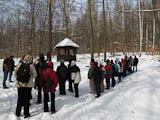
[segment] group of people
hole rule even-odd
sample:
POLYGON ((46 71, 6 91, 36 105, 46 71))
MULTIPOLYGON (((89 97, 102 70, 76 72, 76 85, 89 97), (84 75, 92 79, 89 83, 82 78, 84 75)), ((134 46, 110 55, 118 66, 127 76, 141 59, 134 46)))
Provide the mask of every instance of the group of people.
MULTIPOLYGON (((55 105, 55 93, 58 82, 59 84, 59 94, 62 95, 66 95, 66 91, 65 84, 68 79, 69 83, 69 89, 70 93, 75 91, 75 97, 79 97, 79 91, 78 87, 81 80, 80 70, 81 69, 77 66, 75 61, 70 60, 68 66, 65 65, 63 60, 61 61, 59 66, 58 66, 56 71, 54 71, 53 66, 53 62, 50 61, 50 59, 45 60, 45 58, 43 54, 41 54, 39 58, 39 59, 34 62, 33 61, 33 57, 29 55, 24 55, 17 66, 14 73, 16 78, 16 83, 18 94, 17 104, 16 111, 16 115, 18 118, 21 114, 21 110, 23 106, 24 108, 24 118, 30 117, 29 109, 30 103, 31 98, 32 100, 32 87, 33 87, 38 90, 37 101, 36 103, 38 104, 42 103, 42 91, 43 89, 44 101, 44 112, 49 112, 50 110, 52 114, 56 112, 55 105), (51 108, 49 111, 48 104, 49 100, 51 103, 51 108), (74 84, 74 88, 73 90, 73 86, 74 84), (35 78, 35 83, 34 81, 35 78)), ((10 65, 11 63, 11 57, 7 56, 3 63, 4 79, 4 83, 7 79, 6 74, 10 73, 11 71, 10 65)), ((5 83, 3 89, 8 88, 5 83)), ((14 70, 14 65, 13 68, 12 73, 14 70)))
POLYGON ((101 61, 99 64, 98 66, 98 62, 93 59, 91 59, 90 66, 88 73, 88 79, 90 80, 90 84, 91 92, 92 94, 96 94, 96 98, 100 97, 101 94, 104 90, 104 88, 106 89, 110 89, 110 86, 115 87, 116 83, 115 77, 118 77, 118 83, 121 82, 121 78, 131 74, 135 71, 137 71, 138 59, 136 56, 133 59, 132 56, 128 57, 127 58, 127 54, 124 59, 122 57, 121 61, 117 58, 115 61, 115 62, 112 60, 107 60, 106 63, 105 67, 101 61), (104 87, 104 86, 104 79, 106 83, 106 87, 104 87))
MULTIPOLYGON (((16 111, 16 115, 18 118, 21 114, 21 110, 23 106, 24 108, 24 116, 25 118, 30 117, 29 107, 30 105, 30 101, 32 98, 32 93, 31 95, 32 87, 33 87, 38 90, 37 100, 36 104, 41 104, 42 102, 42 91, 43 89, 44 101, 43 99, 44 105, 44 112, 49 112, 48 102, 50 101, 51 103, 51 113, 55 113, 56 112, 55 105, 55 93, 57 85, 59 84, 59 95, 66 95, 66 81, 68 80, 69 85, 69 89, 68 90, 75 93, 75 97, 79 97, 79 84, 81 80, 80 68, 77 66, 75 61, 69 60, 69 62, 68 66, 65 65, 63 60, 60 61, 60 65, 57 68, 55 72, 53 68, 53 63, 48 57, 46 61, 45 58, 43 54, 41 54, 38 59, 34 63, 33 61, 33 57, 29 55, 24 55, 17 66, 14 73, 16 77, 16 83, 18 94, 17 104, 16 111), (34 83, 34 79, 35 77, 35 81, 34 83)), ((112 60, 107 60, 106 63, 105 67, 101 61, 98 66, 98 63, 93 59, 91 59, 90 66, 88 73, 88 78, 90 81, 91 94, 96 94, 96 98, 100 97, 101 93, 106 89, 110 89, 110 86, 114 87, 117 83, 114 77, 118 77, 118 82, 121 82, 121 78, 133 73, 135 69, 137 71, 138 58, 135 55, 135 58, 125 56, 125 58, 120 60, 116 58, 115 62, 112 60), (104 87, 104 79, 106 83, 106 87, 104 87)), ((4 89, 9 88, 6 86, 6 82, 8 74, 8 72, 10 76, 9 79, 11 83, 11 75, 14 70, 15 64, 14 66, 13 56, 7 56, 3 63, 4 78, 3 83, 3 87, 4 89)))

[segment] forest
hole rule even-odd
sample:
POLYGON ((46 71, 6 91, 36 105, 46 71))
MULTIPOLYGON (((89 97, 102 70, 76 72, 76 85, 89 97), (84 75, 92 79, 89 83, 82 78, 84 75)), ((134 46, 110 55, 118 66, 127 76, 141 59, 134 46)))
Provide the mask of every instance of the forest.
POLYGON ((78 53, 90 53, 92 58, 94 58, 94 53, 103 53, 106 60, 106 52, 110 52, 114 55, 115 52, 121 52, 125 53, 134 52, 145 52, 148 54, 158 54, 160 49, 160 28, 159 7, 160 5, 158 0, 91 0, 1 0, 0 3, 0 56, 3 57, 7 52, 17 57, 21 56, 25 54, 30 54, 34 56, 38 56, 41 52, 45 55, 48 53, 55 56, 56 52, 53 47, 59 42, 66 38, 70 38, 72 40, 80 46, 78 53))

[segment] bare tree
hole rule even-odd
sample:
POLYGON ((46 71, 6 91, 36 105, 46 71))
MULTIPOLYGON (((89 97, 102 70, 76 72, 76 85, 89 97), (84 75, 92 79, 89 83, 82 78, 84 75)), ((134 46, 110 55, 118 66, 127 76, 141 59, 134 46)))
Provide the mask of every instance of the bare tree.
POLYGON ((48 48, 48 60, 51 61, 52 51, 52 46, 53 48, 52 41, 52 21, 53 23, 52 18, 52 0, 48 0, 49 10, 49 18, 48 23, 49 21, 48 25, 49 23, 49 35, 48 48))
POLYGON ((107 39, 106 30, 106 26, 107 28, 106 23, 106 17, 105 13, 106 15, 105 10, 105 2, 106 1, 102 0, 103 5, 101 6, 103 6, 102 11, 103 9, 103 23, 104 37, 104 61, 106 61, 106 37, 107 39))
POLYGON ((92 12, 91 7, 91 0, 88 0, 88 19, 89 23, 90 27, 89 25, 90 29, 90 43, 91 55, 91 59, 95 58, 94 57, 94 43, 93 30, 93 26, 92 15, 91 10, 92 12))

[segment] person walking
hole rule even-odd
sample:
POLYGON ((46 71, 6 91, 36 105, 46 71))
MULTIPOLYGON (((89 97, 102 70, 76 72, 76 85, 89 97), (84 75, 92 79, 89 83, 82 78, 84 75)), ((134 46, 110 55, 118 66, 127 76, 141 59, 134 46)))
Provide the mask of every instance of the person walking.
MULTIPOLYGON (((10 59, 10 55, 6 55, 6 57, 3 62, 3 74, 4 72, 3 81, 3 89, 7 89, 8 87, 6 85, 6 80, 7 82, 8 75, 11 70, 11 64, 10 59)), ((11 82, 11 81, 10 80, 10 82, 11 82)))
POLYGON ((116 63, 115 65, 112 59, 111 61, 112 69, 112 73, 111 77, 112 81, 112 87, 115 87, 116 84, 115 77, 118 71, 116 63))
POLYGON ((51 114, 54 114, 56 112, 55 105, 55 93, 58 82, 57 74, 56 73, 53 69, 53 64, 50 60, 47 64, 46 69, 43 70, 41 76, 40 81, 40 85, 43 89, 44 95, 44 112, 49 112, 48 103, 48 95, 50 92, 51 102, 51 114))
POLYGON ((137 57, 135 55, 134 61, 133 59, 133 64, 134 68, 133 66, 133 72, 136 68, 136 73, 137 71, 137 66, 139 61, 137 57))
POLYGON ((78 87, 81 80, 80 69, 76 64, 76 61, 72 61, 71 64, 71 80, 73 80, 75 93, 75 97, 79 97, 79 88, 78 87))
POLYGON ((122 61, 117 61, 118 71, 118 83, 122 82, 121 81, 121 79, 123 75, 123 66, 121 62, 122 61))
POLYGON ((94 67, 93 74, 92 73, 93 77, 93 79, 95 86, 94 84, 97 96, 94 98, 96 98, 100 97, 101 93, 101 86, 102 76, 100 68, 98 67, 98 63, 96 62, 93 63, 94 67))
POLYGON ((127 61, 128 61, 128 73, 129 75, 133 73, 132 68, 132 62, 130 58, 130 56, 127 61))
POLYGON ((18 97, 16 111, 16 116, 20 118, 21 112, 22 107, 24 107, 24 118, 30 117, 29 108, 30 104, 29 102, 31 95, 31 89, 33 86, 33 77, 34 79, 37 75, 36 69, 35 68, 33 64, 32 65, 33 59, 32 61, 32 56, 29 55, 25 55, 25 56, 22 62, 18 64, 15 70, 16 82, 16 84, 18 92, 18 97))
POLYGON ((65 82, 66 84, 67 74, 67 68, 64 63, 64 61, 61 61, 60 63, 60 67, 59 65, 57 69, 57 74, 59 82, 59 94, 62 95, 66 95, 65 82))
POLYGON ((121 61, 123 68, 123 77, 124 77, 128 76, 126 74, 126 65, 124 59, 121 59, 121 61))
POLYGON ((95 86, 93 79, 93 75, 94 65, 92 64, 96 61, 93 59, 91 59, 90 66, 88 73, 88 77, 91 91, 92 94, 95 94, 95 87, 94 84, 95 86))
POLYGON ((101 92, 104 92, 104 81, 106 74, 106 72, 104 66, 102 62, 101 61, 99 66, 101 74, 102 78, 101 76, 101 82, 100 86, 101 92))
POLYGON ((42 89, 40 85, 40 77, 42 72, 46 67, 46 62, 44 58, 44 56, 45 55, 41 54, 38 60, 38 62, 35 66, 37 72, 37 76, 35 80, 35 88, 37 88, 38 92, 37 98, 37 102, 35 103, 40 104, 41 104, 42 98, 42 89))
POLYGON ((13 59, 14 56, 10 56, 10 62, 11 68, 9 72, 9 81, 12 82, 13 82, 12 79, 12 75, 14 70, 15 64, 14 60, 13 59))
POLYGON ((111 65, 109 60, 107 60, 105 68, 106 72, 106 88, 104 89, 110 89, 110 79, 112 75, 112 65, 111 65))
POLYGON ((68 91, 73 92, 73 90, 72 83, 73 83, 71 79, 71 64, 72 60, 69 60, 69 63, 67 69, 68 73, 67 71, 67 79, 69 83, 69 87, 68 91))

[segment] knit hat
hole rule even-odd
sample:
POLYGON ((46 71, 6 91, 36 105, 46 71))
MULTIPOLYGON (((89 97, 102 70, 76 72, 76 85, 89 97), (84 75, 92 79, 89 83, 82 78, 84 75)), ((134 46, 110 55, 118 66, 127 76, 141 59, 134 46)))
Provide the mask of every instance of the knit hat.
POLYGON ((25 56, 26 56, 26 54, 22 56, 22 60, 24 60, 25 56))
POLYGON ((28 55, 25 55, 25 57, 23 59, 24 62, 27 63, 32 63, 32 56, 28 55))
POLYGON ((71 67, 75 65, 76 65, 76 61, 72 61, 71 63, 71 67))
POLYGON ((94 66, 98 66, 98 62, 94 62, 93 64, 94 66))

